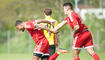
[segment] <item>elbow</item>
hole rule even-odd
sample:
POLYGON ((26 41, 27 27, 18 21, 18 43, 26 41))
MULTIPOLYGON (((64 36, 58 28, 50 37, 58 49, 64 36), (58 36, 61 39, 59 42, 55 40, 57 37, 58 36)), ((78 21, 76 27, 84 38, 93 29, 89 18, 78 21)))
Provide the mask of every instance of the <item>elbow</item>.
POLYGON ((77 25, 74 27, 74 31, 79 31, 80 28, 79 25, 77 25))
POLYGON ((81 29, 79 28, 81 27, 77 26, 77 30, 81 29))
POLYGON ((79 30, 80 29, 79 25, 77 25, 73 28, 75 28, 75 30, 79 30))

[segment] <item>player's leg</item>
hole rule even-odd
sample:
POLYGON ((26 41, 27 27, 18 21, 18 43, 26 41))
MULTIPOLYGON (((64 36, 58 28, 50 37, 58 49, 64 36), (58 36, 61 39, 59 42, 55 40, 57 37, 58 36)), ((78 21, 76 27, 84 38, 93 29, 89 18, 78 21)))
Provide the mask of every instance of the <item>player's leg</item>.
POLYGON ((50 56, 54 54, 56 49, 55 45, 50 45, 49 48, 49 54, 50 56))
POLYGON ((42 57, 41 60, 56 60, 56 59, 59 55, 60 54, 56 53, 52 55, 48 58, 46 57, 42 57))
POLYGON ((87 35, 88 31, 84 31, 86 32, 81 32, 79 35, 74 38, 72 46, 73 50, 73 52, 74 60, 80 60, 79 55, 81 49, 84 45, 87 40, 88 36, 88 33, 87 35))
POLYGON ((80 50, 81 49, 73 49, 73 54, 74 60, 80 60, 79 56, 80 50))
POLYGON ((33 55, 32 60, 39 60, 40 57, 36 56, 34 56, 33 55))
POLYGON ((44 38, 42 43, 40 51, 44 52, 43 53, 42 57, 41 55, 41 60, 48 60, 49 56, 49 43, 47 39, 45 38, 44 38))
POLYGON ((48 60, 49 56, 43 56, 42 58, 41 56, 41 60, 48 60))
POLYGON ((92 48, 88 48, 86 49, 89 54, 95 59, 93 60, 100 60, 99 56, 95 53, 93 46, 92 48))
POLYGON ((74 60, 80 60, 79 55, 80 52, 83 44, 80 39, 82 37, 76 36, 73 41, 72 47, 73 51, 73 54, 74 60))
POLYGON ((48 58, 46 57, 41 58, 41 60, 56 60, 57 57, 61 54, 65 53, 69 53, 69 51, 62 49, 58 49, 60 50, 56 50, 58 51, 48 58))
POLYGON ((55 53, 51 56, 50 56, 48 60, 56 60, 56 59, 60 54, 65 53, 69 53, 69 51, 63 49, 59 49, 59 51, 58 49, 56 53, 55 53))
MULTIPOLYGON (((45 56, 44 55, 41 57, 41 60, 49 60, 49 57, 52 56, 50 59, 50 60, 53 60, 56 59, 59 54, 55 53, 55 47, 54 46, 51 46, 49 47, 49 53, 51 55, 47 56, 46 55, 45 56), (54 53, 55 53, 55 54, 54 53), (53 55, 53 56, 52 56, 53 55)), ((46 51, 47 52, 47 50, 46 51)))
POLYGON ((95 53, 93 45, 93 40, 92 39, 91 32, 90 34, 87 41, 85 45, 85 47, 87 51, 94 59, 95 60, 100 60, 99 56, 95 53))
POLYGON ((37 44, 36 47, 35 47, 33 55, 32 60, 39 60, 41 57, 43 53, 39 51, 40 47, 39 49, 37 44))

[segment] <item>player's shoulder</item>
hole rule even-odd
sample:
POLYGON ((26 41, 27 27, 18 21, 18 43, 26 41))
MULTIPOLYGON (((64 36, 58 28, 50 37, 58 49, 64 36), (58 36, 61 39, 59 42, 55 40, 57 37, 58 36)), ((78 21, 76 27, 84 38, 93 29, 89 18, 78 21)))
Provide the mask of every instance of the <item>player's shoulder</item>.
POLYGON ((76 12, 72 11, 72 15, 74 16, 78 16, 78 14, 76 12))
POLYGON ((33 29, 34 24, 33 24, 35 20, 27 20, 29 21, 25 22, 25 26, 24 24, 25 29, 33 29))
POLYGON ((25 23, 30 24, 35 22, 35 20, 29 20, 25 23))
POLYGON ((53 18, 54 21, 57 22, 59 22, 57 20, 53 18))
POLYGON ((29 20, 29 22, 35 22, 35 20, 29 20))

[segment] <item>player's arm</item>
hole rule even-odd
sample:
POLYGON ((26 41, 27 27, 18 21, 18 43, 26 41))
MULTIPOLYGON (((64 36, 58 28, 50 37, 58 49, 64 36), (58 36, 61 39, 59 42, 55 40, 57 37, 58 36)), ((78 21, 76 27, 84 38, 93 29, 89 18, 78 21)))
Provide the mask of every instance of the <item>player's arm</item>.
POLYGON ((79 30, 79 24, 78 24, 74 26, 74 34, 76 34, 79 30))
POLYGON ((47 20, 43 19, 40 19, 35 21, 37 24, 43 23, 47 23, 53 25, 55 24, 55 21, 47 20))
POLYGON ((61 23, 57 25, 54 29, 50 29, 45 26, 42 24, 36 24, 36 28, 37 26, 38 28, 47 30, 53 33, 57 33, 59 29, 65 25, 66 23, 67 25, 67 21, 62 21, 61 23))
POLYGON ((35 29, 41 29, 49 31, 53 33, 57 33, 58 32, 54 30, 54 31, 46 26, 42 24, 35 24, 34 27, 35 25, 35 29))
POLYGON ((63 21, 57 25, 57 26, 52 30, 57 31, 66 24, 67 24, 67 21, 63 21))
POLYGON ((79 30, 80 29, 79 24, 77 20, 77 18, 80 16, 76 15, 72 14, 74 15, 69 15, 69 17, 71 20, 73 24, 74 28, 73 31, 75 35, 79 30))

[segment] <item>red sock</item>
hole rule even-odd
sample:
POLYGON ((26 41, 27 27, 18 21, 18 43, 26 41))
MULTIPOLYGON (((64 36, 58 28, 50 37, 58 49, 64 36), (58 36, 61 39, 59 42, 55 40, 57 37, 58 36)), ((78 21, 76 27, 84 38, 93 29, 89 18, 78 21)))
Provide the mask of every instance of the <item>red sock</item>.
POLYGON ((77 57, 74 57, 74 60, 80 60, 79 56, 75 56, 77 57))
POLYGON ((95 59, 93 60, 100 60, 99 56, 95 53, 93 55, 92 53, 92 57, 95 59))
POLYGON ((60 54, 56 53, 54 54, 51 56, 50 56, 48 60, 56 60, 56 59, 59 55, 60 54))

